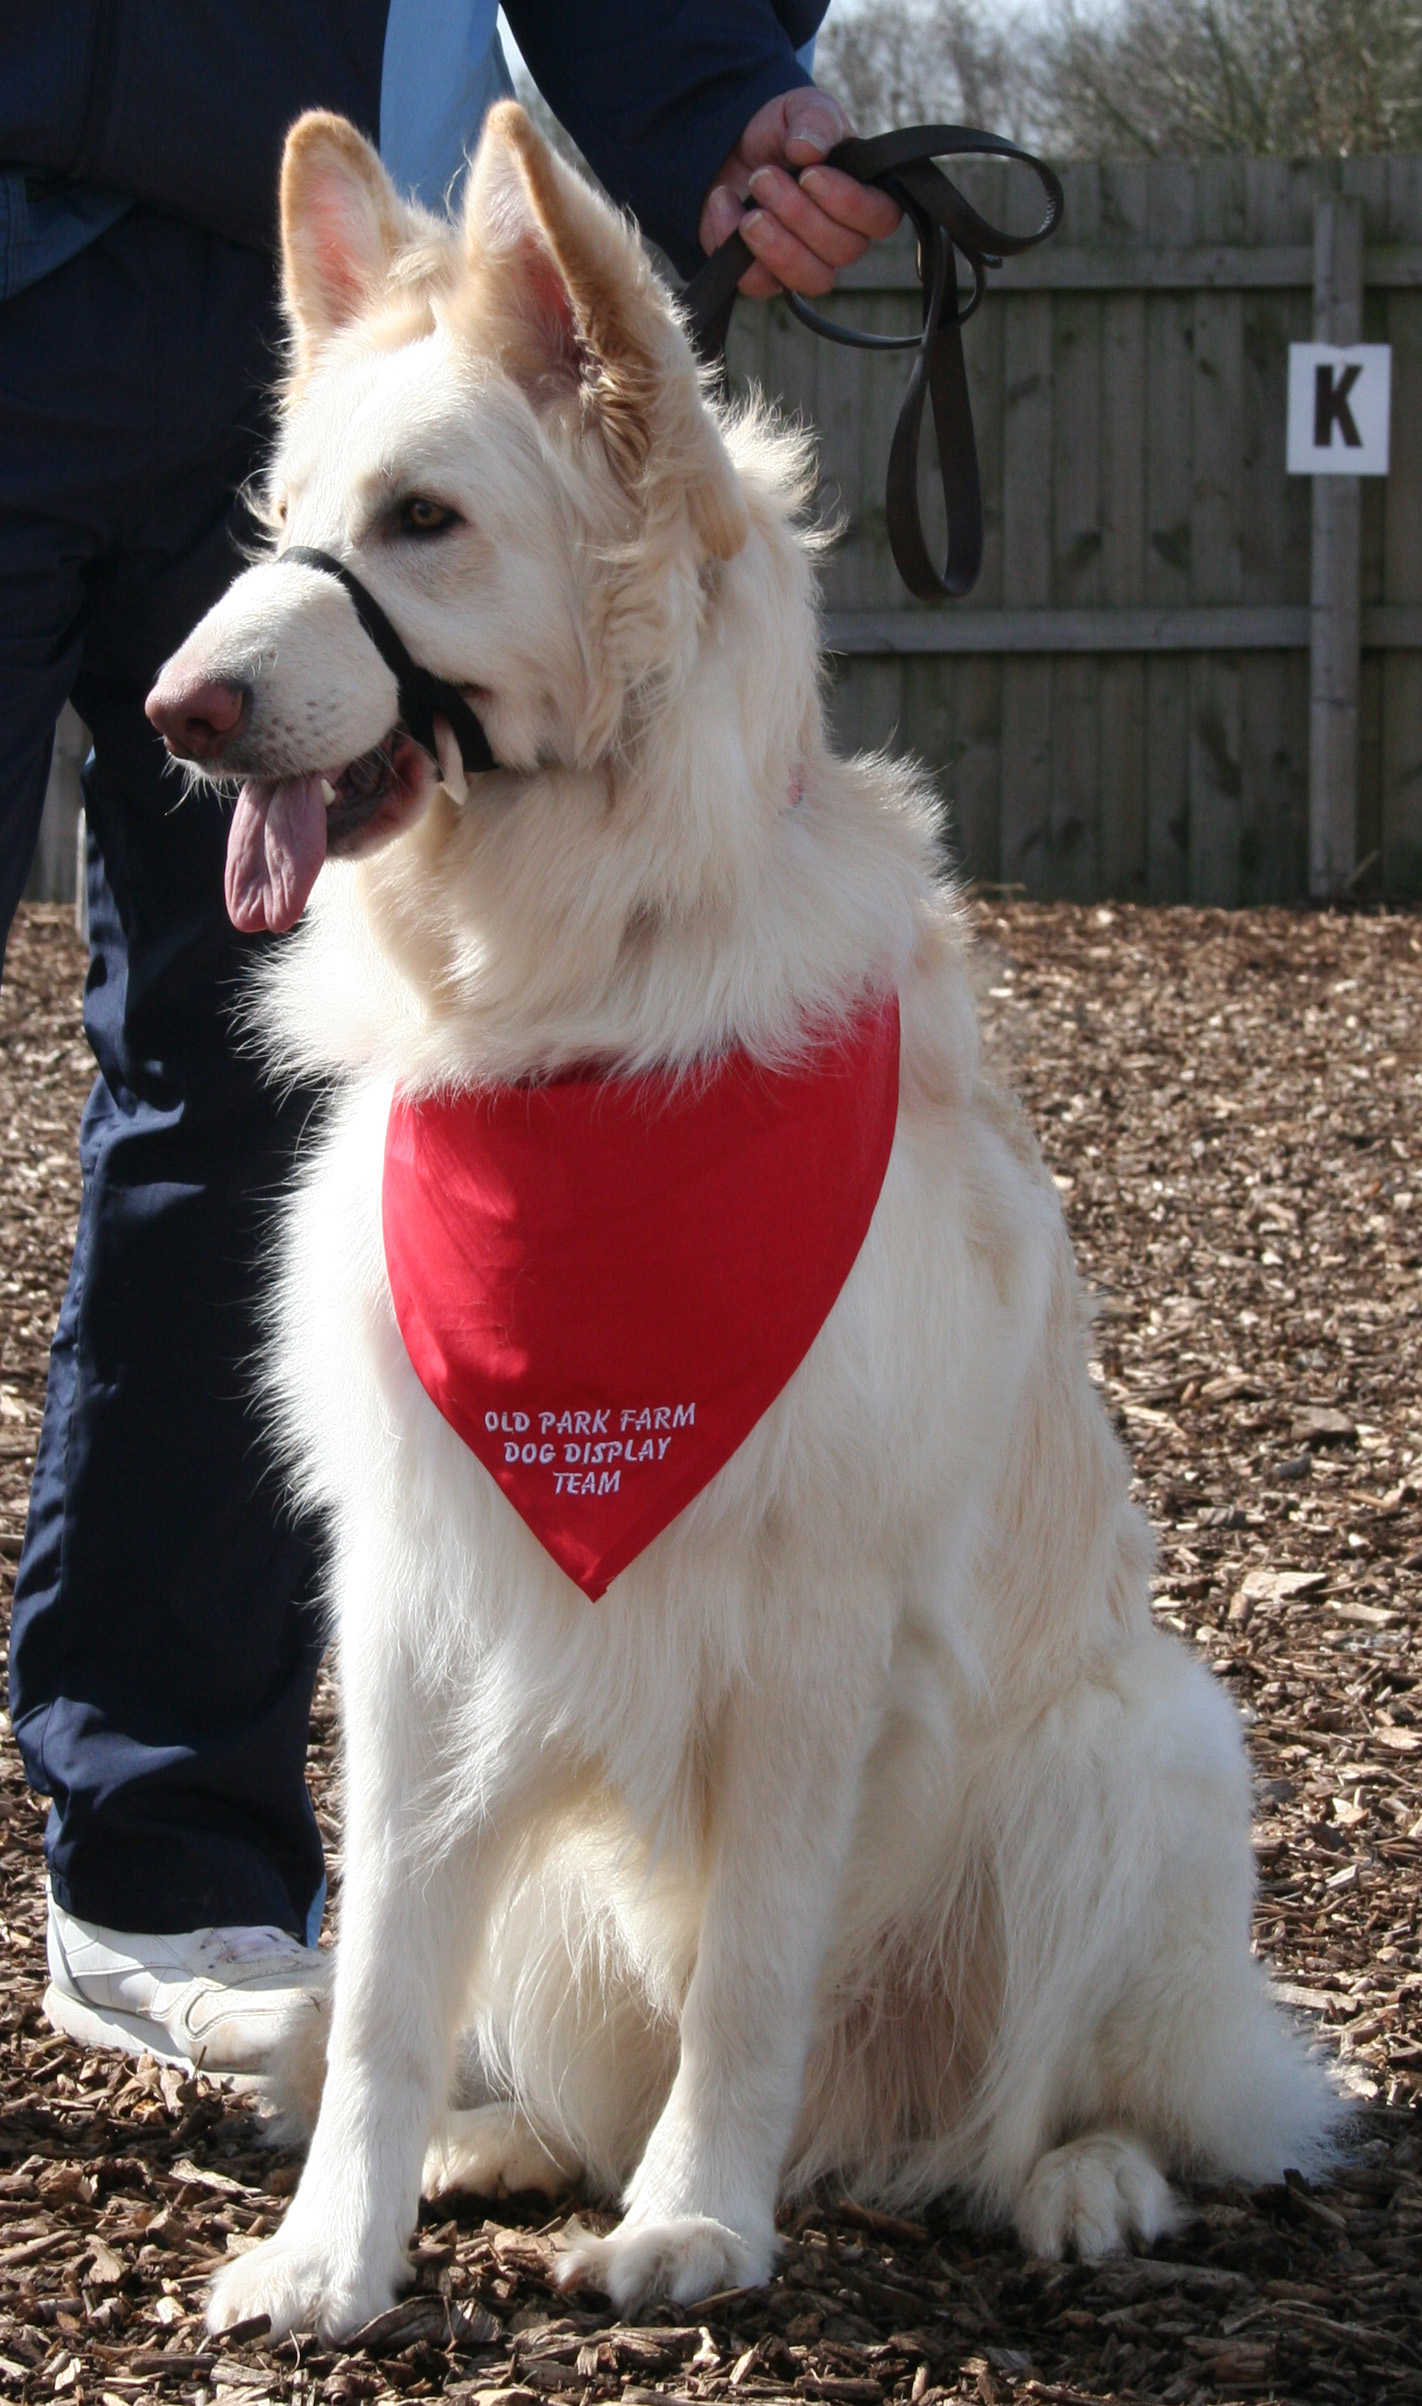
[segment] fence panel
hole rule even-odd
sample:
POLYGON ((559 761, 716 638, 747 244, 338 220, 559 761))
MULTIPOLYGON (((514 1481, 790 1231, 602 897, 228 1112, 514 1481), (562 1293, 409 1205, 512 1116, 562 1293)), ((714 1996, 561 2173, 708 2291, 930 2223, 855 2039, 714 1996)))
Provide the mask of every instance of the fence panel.
MULTIPOLYGON (((1313 337, 1313 209, 1330 192, 1356 193, 1365 210, 1365 338, 1393 344, 1392 472, 1364 485, 1358 861, 1364 877, 1394 893, 1422 893, 1422 159, 1314 162, 1232 159, 1069 168, 1064 223, 1054 243, 1001 271, 965 337, 985 492, 983 578, 964 604, 914 604, 895 578, 883 522, 883 482, 905 362, 822 345, 775 302, 739 311, 729 347, 733 383, 753 379, 816 424, 828 501, 847 525, 823 578, 837 729, 846 742, 910 747, 934 770, 957 851, 972 874, 1044 895, 1234 903, 1302 898, 1308 884, 1310 485, 1284 472, 1288 344, 1313 337)), ((919 299, 910 246, 900 237, 850 271, 830 309, 876 331, 914 326, 919 299)), ((984 165, 961 180, 988 215, 1012 205, 1001 166, 984 165)))

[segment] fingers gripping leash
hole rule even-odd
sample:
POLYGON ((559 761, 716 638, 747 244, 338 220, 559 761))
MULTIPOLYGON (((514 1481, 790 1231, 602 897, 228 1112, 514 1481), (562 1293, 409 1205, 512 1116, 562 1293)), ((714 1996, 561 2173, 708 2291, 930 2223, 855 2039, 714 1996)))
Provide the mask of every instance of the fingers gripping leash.
MULTIPOLYGON (((1062 185, 1049 167, 1004 138, 973 128, 935 124, 905 128, 870 139, 850 138, 831 152, 824 163, 883 189, 897 201, 914 224, 923 292, 923 327, 919 335, 893 336, 862 333, 828 318, 791 292, 784 297, 795 316, 825 338, 854 348, 915 350, 915 358, 890 450, 886 489, 886 523, 895 563, 908 590, 918 599, 959 598, 971 590, 981 567, 983 528, 981 487, 960 330, 985 297, 987 270, 1035 246, 1056 231, 1063 209, 1062 185), (935 159, 973 155, 1005 158, 1029 168, 1042 187, 1047 209, 1039 225, 1023 236, 988 225, 935 163, 935 159), (946 507, 948 549, 941 573, 929 555, 917 493, 919 441, 925 402, 931 401, 934 438, 946 507), (973 279, 965 304, 961 301, 955 267, 960 252, 973 279)), ((696 348, 707 361, 721 357, 740 279, 755 261, 741 236, 732 233, 685 288, 682 296, 696 348)))

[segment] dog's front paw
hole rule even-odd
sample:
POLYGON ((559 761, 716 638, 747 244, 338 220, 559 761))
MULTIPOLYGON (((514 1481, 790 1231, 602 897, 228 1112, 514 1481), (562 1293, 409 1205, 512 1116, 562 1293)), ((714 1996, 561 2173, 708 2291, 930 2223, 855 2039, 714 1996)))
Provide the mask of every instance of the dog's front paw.
POLYGON ((1086 2258, 1124 2252, 1133 2240, 1147 2245, 1178 2227, 1182 2212, 1171 2188, 1145 2149, 1136 2140, 1110 2132, 1085 2135, 1040 2157, 1018 2200, 1015 2221, 1023 2246, 1036 2257, 1055 2261, 1071 2250, 1086 2258))
POLYGON ((589 2285, 606 2294, 622 2314, 639 2304, 664 2298, 685 2306, 723 2290, 760 2286, 769 2279, 775 2253, 775 2239, 753 2240, 708 2217, 689 2217, 639 2225, 627 2220, 605 2238, 572 2231, 557 2264, 557 2279, 564 2290, 589 2285))
POLYGON ((377 2269, 339 2264, 330 2248, 281 2231, 222 2267, 214 2281, 207 2309, 208 2329, 218 2333, 263 2315, 269 2318, 273 2339, 299 2332, 337 2339, 359 2328, 393 2304, 400 2280, 408 2275, 402 2254, 397 2264, 377 2269))

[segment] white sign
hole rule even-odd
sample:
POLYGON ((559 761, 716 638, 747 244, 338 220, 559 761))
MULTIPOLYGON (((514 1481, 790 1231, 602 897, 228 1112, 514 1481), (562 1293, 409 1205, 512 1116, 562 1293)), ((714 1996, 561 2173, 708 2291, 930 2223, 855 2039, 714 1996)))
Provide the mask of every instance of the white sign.
POLYGON ((1287 435, 1287 467, 1289 474, 1387 475, 1389 463, 1391 346, 1379 344, 1345 347, 1296 343, 1290 345, 1287 435))

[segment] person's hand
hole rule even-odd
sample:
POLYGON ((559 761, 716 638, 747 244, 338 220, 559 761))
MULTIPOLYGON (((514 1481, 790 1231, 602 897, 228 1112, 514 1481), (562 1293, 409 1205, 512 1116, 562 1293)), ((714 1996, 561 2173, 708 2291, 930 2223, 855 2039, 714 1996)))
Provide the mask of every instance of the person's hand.
POLYGON ((819 162, 853 130, 842 108, 828 93, 803 86, 778 96, 758 110, 715 178, 700 215, 699 238, 708 254, 738 231, 757 261, 741 280, 739 290, 750 297, 767 297, 783 287, 814 297, 830 291, 837 271, 860 258, 872 242, 894 232, 902 213, 887 195, 819 162))

